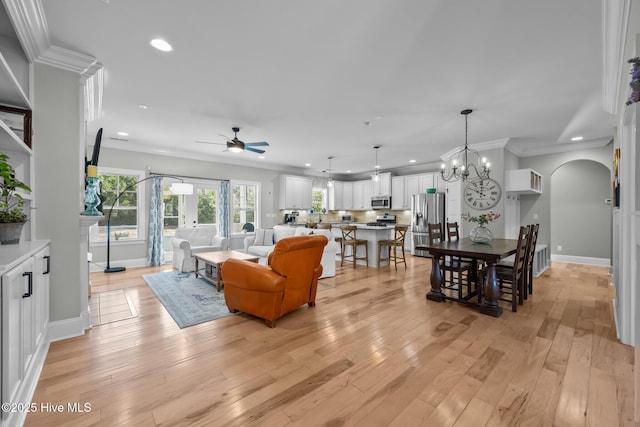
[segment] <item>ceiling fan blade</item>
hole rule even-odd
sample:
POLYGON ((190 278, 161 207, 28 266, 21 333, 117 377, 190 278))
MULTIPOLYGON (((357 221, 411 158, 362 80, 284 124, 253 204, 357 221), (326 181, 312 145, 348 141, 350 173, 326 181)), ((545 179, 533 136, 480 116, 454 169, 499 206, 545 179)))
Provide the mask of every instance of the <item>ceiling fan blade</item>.
POLYGON ((224 137, 226 140, 231 141, 232 139, 227 136, 222 134, 217 134, 220 136, 224 137))
POLYGON ((195 143, 207 144, 222 145, 226 145, 226 143, 213 142, 209 141, 204 141, 196 140, 195 143))
POLYGON ((268 142, 264 142, 265 141, 261 142, 255 142, 247 143, 244 145, 251 146, 269 146, 268 142))
POLYGON ((245 146, 245 150, 255 152, 261 154, 265 153, 265 151, 263 150, 258 149, 250 147, 251 146, 245 146))

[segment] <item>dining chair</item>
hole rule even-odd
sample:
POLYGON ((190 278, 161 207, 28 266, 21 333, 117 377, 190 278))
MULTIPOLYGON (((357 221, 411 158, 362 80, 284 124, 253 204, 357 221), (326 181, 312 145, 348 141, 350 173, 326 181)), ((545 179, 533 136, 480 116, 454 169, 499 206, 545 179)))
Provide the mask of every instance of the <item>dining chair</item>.
POLYGON ((390 267, 392 260, 397 271, 397 262, 399 261, 403 262, 406 269, 407 266, 405 256, 405 239, 408 228, 406 225, 396 225, 394 228, 394 238, 381 240, 378 243, 378 257, 377 264, 379 268, 382 261, 388 260, 388 264, 390 267), (382 258, 382 250, 385 246, 389 248, 389 254, 388 258, 382 258), (401 256, 398 256, 397 251, 399 247, 401 251, 401 256))
MULTIPOLYGON (((475 283, 477 282, 477 278, 479 274, 479 268, 483 268, 483 263, 478 264, 478 261, 475 259, 460 257, 455 257, 456 260, 465 263, 471 264, 471 268, 470 272, 472 273, 469 279, 469 288, 468 292, 471 292, 470 287, 472 282, 475 283)), ((459 230, 459 226, 457 222, 446 222, 446 227, 447 237, 449 241, 457 241, 460 239, 459 230)))
MULTIPOLYGON (((517 312, 517 304, 523 304, 523 296, 524 278, 526 274, 526 266, 527 248, 531 226, 520 226, 519 236, 516 247, 515 259, 512 266, 496 264, 496 278, 499 284, 500 292, 498 299, 502 301, 511 302, 513 312, 517 312), (508 294, 509 298, 504 297, 508 294)), ((486 267, 481 272, 481 276, 483 283, 486 278, 486 267)))
MULTIPOLYGON (((535 255, 535 250, 539 228, 539 224, 531 224, 527 242, 525 265, 525 275, 523 281, 523 296, 524 300, 528 300, 528 295, 533 293, 532 289, 533 281, 533 263, 535 255)), ((510 260, 503 260, 496 265, 505 269, 513 268, 514 261, 510 260)))
MULTIPOLYGON (((443 275, 444 282, 440 288, 457 291, 458 295, 458 299, 463 299, 463 281, 466 281, 467 293, 471 293, 470 273, 472 268, 472 264, 468 262, 464 262, 457 258, 449 256, 444 256, 440 261, 440 265, 443 275), (447 277, 447 272, 449 273, 447 277)), ((432 245, 444 241, 442 228, 442 224, 438 223, 433 224, 428 224, 429 236, 429 241, 432 245)))
POLYGON ((341 261, 341 266, 342 266, 346 258, 351 257, 351 260, 346 259, 353 262, 353 267, 355 270, 357 260, 365 260, 368 268, 368 241, 365 239, 357 239, 357 226, 353 225, 341 226, 342 236, 341 261), (365 248, 365 257, 357 257, 357 247, 363 245, 365 248), (347 247, 352 247, 352 255, 346 255, 347 247))

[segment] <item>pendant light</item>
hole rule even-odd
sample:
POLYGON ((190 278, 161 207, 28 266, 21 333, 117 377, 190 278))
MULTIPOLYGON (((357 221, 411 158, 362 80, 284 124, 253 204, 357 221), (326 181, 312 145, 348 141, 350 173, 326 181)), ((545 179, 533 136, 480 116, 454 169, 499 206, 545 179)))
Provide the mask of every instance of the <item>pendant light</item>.
POLYGON ((468 116, 474 110, 466 109, 460 112, 465 118, 465 144, 463 149, 456 152, 449 160, 449 164, 448 171, 445 163, 441 163, 441 176, 444 181, 455 181, 460 179, 474 181, 489 179, 490 165, 484 157, 480 157, 479 153, 475 150, 468 148, 468 116), (472 170, 474 175, 471 174, 472 170))
POLYGON ((379 180, 378 170, 380 167, 378 163, 378 151, 380 147, 381 149, 381 145, 377 145, 373 147, 375 150, 375 167, 374 165, 375 172, 373 176, 372 174, 372 181, 376 182, 380 181, 379 180))
POLYGON ((329 162, 329 166, 328 170, 329 174, 329 178, 327 182, 327 187, 333 187, 332 172, 331 166, 331 162, 334 157, 333 156, 329 156, 328 158, 329 162))

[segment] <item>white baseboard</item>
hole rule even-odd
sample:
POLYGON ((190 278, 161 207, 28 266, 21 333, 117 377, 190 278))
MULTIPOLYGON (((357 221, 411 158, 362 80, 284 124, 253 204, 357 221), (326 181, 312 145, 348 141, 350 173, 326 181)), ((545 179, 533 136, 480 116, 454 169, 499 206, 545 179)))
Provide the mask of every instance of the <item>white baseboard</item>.
POLYGON ((84 335, 85 330, 85 325, 84 316, 80 316, 80 317, 49 322, 49 337, 51 342, 84 335))
POLYGON ((551 254, 551 261, 555 261, 571 263, 590 265, 606 266, 607 267, 611 266, 611 260, 608 258, 600 258, 588 257, 574 256, 551 254))
MULTIPOLYGON (((115 261, 111 261, 111 267, 122 266, 128 268, 145 267, 149 265, 147 258, 138 258, 140 259, 119 260, 115 261)), ((89 263, 89 272, 99 272, 104 270, 106 266, 106 261, 101 261, 99 262, 95 262, 89 263)), ((166 252, 165 255, 165 260, 164 264, 168 264, 172 263, 173 259, 173 252, 166 252)))

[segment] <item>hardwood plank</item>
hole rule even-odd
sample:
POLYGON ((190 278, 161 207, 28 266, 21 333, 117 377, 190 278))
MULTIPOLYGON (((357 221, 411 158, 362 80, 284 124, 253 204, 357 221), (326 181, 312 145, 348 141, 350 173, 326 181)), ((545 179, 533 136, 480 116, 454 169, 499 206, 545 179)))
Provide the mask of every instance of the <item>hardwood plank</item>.
POLYGON ((322 280, 315 308, 302 307, 279 320, 277 328, 266 328, 262 321, 242 313, 180 330, 140 276, 172 269, 168 266, 130 269, 121 274, 92 273, 93 292, 124 291, 138 317, 93 327, 82 336, 52 343, 34 395, 34 402, 91 402, 91 413, 29 413, 25 426, 97 425, 142 426, 171 425, 392 425, 396 426, 471 425, 617 425, 634 426, 636 365, 640 356, 616 339, 611 308, 612 291, 607 268, 556 263, 535 281, 535 292, 514 314, 505 302, 502 318, 481 315, 475 308, 453 302, 437 303, 424 299, 429 287, 430 259, 409 256, 407 269, 339 268, 335 277, 322 280))

